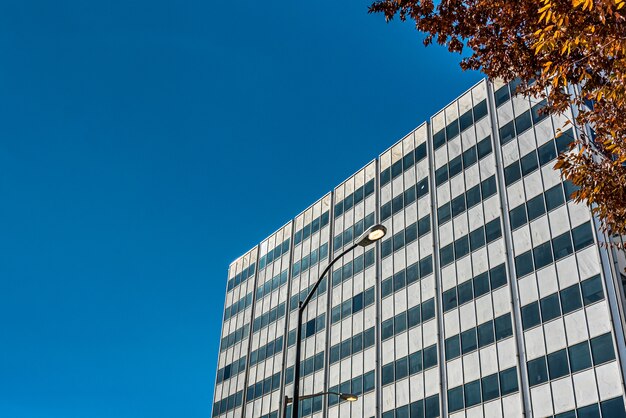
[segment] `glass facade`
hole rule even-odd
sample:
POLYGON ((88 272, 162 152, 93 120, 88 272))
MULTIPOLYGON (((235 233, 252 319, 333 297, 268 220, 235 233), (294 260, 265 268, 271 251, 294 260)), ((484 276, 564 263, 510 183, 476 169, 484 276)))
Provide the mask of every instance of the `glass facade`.
POLYGON ((570 200, 574 187, 552 168, 559 152, 564 152, 575 131, 556 132, 569 117, 547 117, 540 110, 546 103, 515 95, 515 85, 483 80, 232 264, 229 269, 212 416, 250 418, 291 416, 291 404, 284 408, 284 398, 293 396, 297 309, 329 262, 373 224, 382 223, 388 229, 385 238, 366 249, 358 247, 333 265, 305 310, 302 323, 301 396, 329 391, 358 394, 357 402, 342 401, 337 395, 319 396, 300 401, 301 417, 415 418, 436 417, 624 417, 624 291, 616 269, 615 253, 600 245, 605 239, 588 209, 570 200))

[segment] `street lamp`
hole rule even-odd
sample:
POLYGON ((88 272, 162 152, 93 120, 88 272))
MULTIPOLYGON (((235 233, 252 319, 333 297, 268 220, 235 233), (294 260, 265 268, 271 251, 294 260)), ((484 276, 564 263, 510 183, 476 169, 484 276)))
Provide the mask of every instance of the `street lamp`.
MULTIPOLYGON (((386 228, 382 225, 378 224, 371 227, 348 248, 336 257, 328 264, 311 290, 304 300, 299 302, 298 309, 298 319, 296 331, 296 349, 294 371, 294 378, 292 418, 298 418, 299 402, 300 365, 301 347, 301 333, 303 312, 322 280, 333 264, 358 246, 365 247, 379 240, 384 237, 386 233, 386 228)), ((352 401, 357 400, 353 394, 351 398, 345 400, 352 401)), ((306 395, 306 397, 317 396, 315 395, 306 395)))
MULTIPOLYGON (((342 393, 330 391, 326 392, 322 392, 314 394, 308 395, 299 396, 299 400, 302 400, 312 398, 319 396, 333 394, 339 396, 340 399, 345 401, 352 402, 358 400, 358 396, 354 394, 342 393)), ((288 404, 292 403, 293 399, 285 395, 283 406, 283 417, 286 417, 286 412, 288 404)))

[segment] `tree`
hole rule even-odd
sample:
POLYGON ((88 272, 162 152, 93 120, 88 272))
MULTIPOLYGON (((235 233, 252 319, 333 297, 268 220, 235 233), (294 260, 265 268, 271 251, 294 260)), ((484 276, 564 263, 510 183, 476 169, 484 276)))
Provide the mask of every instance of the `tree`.
POLYGON ((575 126, 579 135, 570 146, 570 151, 560 155, 555 167, 561 170, 561 174, 580 188, 573 196, 576 202, 586 202, 601 220, 603 229, 610 234, 626 235, 626 37, 625 0, 443 0, 436 6, 432 0, 379 0, 370 5, 369 13, 383 13, 388 22, 397 16, 403 21, 410 19, 414 21, 418 31, 425 33, 424 45, 435 43, 446 46, 450 52, 460 53, 469 48, 471 54, 460 62, 462 69, 480 70, 493 79, 502 79, 508 82, 519 78, 518 93, 547 100, 546 113, 557 115, 573 108, 575 119, 567 122, 575 126), (576 86, 578 95, 571 94, 571 87, 576 86), (583 126, 592 126, 592 130, 586 131, 583 126))

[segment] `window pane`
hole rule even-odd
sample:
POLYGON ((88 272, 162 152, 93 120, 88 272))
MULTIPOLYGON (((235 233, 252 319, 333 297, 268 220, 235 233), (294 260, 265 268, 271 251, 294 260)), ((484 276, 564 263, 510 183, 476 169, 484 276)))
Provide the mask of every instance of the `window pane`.
POLYGON ((482 324, 477 327, 479 343, 479 347, 483 347, 492 343, 495 341, 494 332, 494 325, 493 321, 489 321, 483 324, 482 324))
POLYGON ((543 383, 548 381, 548 376, 546 362, 544 356, 539 358, 528 362, 528 372, 529 384, 531 387, 535 385, 543 383))
POLYGON ((510 98, 508 85, 505 85, 500 88, 494 93, 496 106, 498 107, 504 103, 510 99, 508 98, 510 98))
POLYGON ((460 344, 459 335, 454 336, 450 337, 445 340, 445 350, 446 360, 450 360, 460 356, 460 344))
POLYGON ((419 351, 409 355, 409 370, 410 374, 418 373, 418 372, 422 371, 423 367, 422 358, 422 351, 419 351))
POLYGON ((394 380, 394 363, 392 362, 382 367, 382 384, 385 385, 393 382, 394 380))
POLYGON ((474 146, 463 152, 463 167, 464 169, 470 166, 476 162, 477 160, 477 150, 475 146, 474 146))
POLYGON ((435 177, 437 187, 438 186, 444 182, 448 180, 448 167, 449 166, 445 165, 436 170, 435 173, 435 177))
POLYGON ((542 166, 546 164, 556 158, 557 156, 555 145, 553 141, 549 141, 549 142, 539 147, 537 151, 539 158, 540 165, 542 166))
POLYGON ((506 284, 507 282, 506 269, 504 264, 495 267, 491 269, 489 273, 491 284, 491 289, 496 289, 506 284))
POLYGON ((511 210, 509 214, 510 218, 511 226, 512 229, 515 229, 523 225, 527 222, 526 208, 525 204, 523 204, 511 210))
POLYGON ((477 185, 471 188, 466 192, 467 208, 470 208, 474 206, 479 203, 480 203, 481 199, 480 187, 481 186, 477 185))
POLYGON ((388 319, 382 322, 382 329, 381 333, 382 337, 382 340, 385 340, 393 336, 393 318, 388 319))
POLYGON ((375 385, 375 376, 374 371, 373 371, 366 373, 363 377, 363 392, 365 393, 369 391, 374 389, 375 385))
POLYGON ((494 374, 481 379, 482 383, 482 389, 483 401, 486 402, 493 399, 499 397, 499 388, 498 375, 494 374))
POLYGON ((500 218, 497 218, 485 224, 486 242, 489 243, 501 237, 501 233, 500 218))
POLYGON ((422 304, 422 318, 424 322, 434 318, 435 314, 434 307, 434 298, 433 298, 423 303, 422 304))
POLYGON ((458 286, 458 297, 459 305, 463 304, 473 299, 473 295, 472 282, 471 280, 468 281, 458 286))
POLYGON ((496 340, 498 341, 505 338, 512 336, 512 325, 511 320, 510 313, 501 316, 495 319, 496 340))
POLYGON ((560 297, 562 308, 563 314, 567 314, 582 307, 582 303, 580 289, 579 284, 574 285, 562 290, 560 293, 560 297))
POLYGON ((435 150, 444 145, 446 141, 445 135, 445 131, 444 128, 433 135, 433 140, 434 148, 435 150))
POLYGON ((528 215, 529 221, 531 221, 546 213, 545 212, 545 208, 543 195, 541 194, 527 201, 527 205, 528 215))
POLYGON ((393 284, 391 276, 390 278, 386 279, 381 282, 381 288, 382 298, 383 298, 393 293, 393 284))
POLYGON ((463 332, 461 335, 461 346, 463 354, 476 350, 477 346, 476 329, 472 328, 463 332))
POLYGON ((593 243, 593 236, 590 224, 588 221, 572 230, 572 236, 574 245, 574 249, 577 251, 593 243))
POLYGON ((430 216, 429 215, 422 217, 418 222, 418 234, 420 237, 425 234, 429 232, 430 232, 430 216))
POLYGON ((626 412, 624 406, 624 402, 623 402, 622 396, 605 401, 601 403, 601 408, 603 417, 620 418, 626 418, 626 412))
POLYGON ((483 117, 487 115, 487 108, 486 99, 483 100, 474 107, 474 120, 477 121, 483 117))
POLYGON ((438 216, 438 221, 440 224, 445 222, 451 219, 451 208, 450 203, 447 203, 438 208, 437 214, 438 216))
POLYGON ((399 314, 394 317, 394 333, 399 333, 405 331, 407 328, 407 319, 406 312, 402 312, 404 313, 399 314))
POLYGON ((451 201, 451 207, 452 217, 454 217, 461 213, 465 211, 466 207, 465 206, 465 196, 466 195, 462 194, 461 195, 455 198, 451 201))
POLYGON ((505 179, 505 183, 507 186, 515 182, 521 178, 521 168, 518 160, 517 161, 504 168, 505 179))
POLYGON ((475 405, 481 402, 481 394, 480 381, 478 380, 465 384, 464 390, 465 398, 465 406, 470 407, 475 405))
POLYGON ((481 159, 492 152, 491 139, 490 135, 479 142, 477 145, 478 158, 481 159))
POLYGON ((532 125, 530 111, 527 111, 515 118, 515 120, 516 130, 518 135, 523 132, 530 128, 532 125))
POLYGON ((459 155, 451 160, 449 163, 449 174, 450 178, 451 178, 462 171, 462 164, 461 155, 459 155))
POLYGON ((440 254, 442 266, 449 264, 454 261, 453 244, 449 244, 440 250, 440 254))
POLYGON ((472 109, 470 109, 464 113, 459 119, 460 123, 460 128, 461 132, 470 127, 473 123, 472 109))
POLYGON ((475 297, 477 298, 489 292, 490 288, 489 289, 489 284, 488 273, 484 272, 473 279, 473 284, 475 297))
POLYGON ((469 244, 468 237, 469 236, 465 235, 454 242, 455 252, 455 258, 458 259, 468 254, 469 252, 469 244))
POLYGON ((591 357, 589 346, 587 341, 574 345, 568 348, 571 368, 572 373, 574 373, 588 368, 592 366, 591 357))
POLYGON ((436 365, 437 365, 437 352, 436 345, 433 345, 423 350, 424 360, 424 369, 427 369, 436 365))
POLYGON ((569 232, 560 235, 556 237, 552 240, 554 255, 555 260, 558 260, 567 256, 573 253, 573 249, 569 232))
POLYGON ((448 390, 448 395, 449 411, 452 412, 457 411, 463 409, 464 405, 463 394, 463 385, 453 389, 448 390))
POLYGON ((452 309, 454 309, 457 305, 457 299, 456 288, 453 288, 448 290, 443 293, 443 308, 444 312, 446 312, 452 309))
POLYGON ((458 120, 453 120, 446 128, 446 133, 447 141, 449 141, 459 134, 459 129, 458 120))
POLYGON ((538 163, 536 153, 537 152, 533 151, 532 152, 522 157, 520 161, 521 165, 522 176, 525 176, 538 168, 538 163))
POLYGON ((470 233, 470 245, 471 251, 473 251, 485 245, 484 227, 480 227, 470 233))
POLYGON ((482 198, 483 200, 488 198, 496 193, 496 185, 495 174, 487 179, 481 182, 481 188, 482 198))
POLYGON ((515 136, 515 130, 514 121, 512 120, 503 126, 499 129, 500 137, 500 142, 502 146, 512 140, 515 136))
POLYGON ((615 359, 615 356, 613 348, 613 343, 610 332, 606 334, 602 335, 594 338, 590 340, 592 354, 594 365, 601 364, 615 359))
POLYGON ((500 375, 501 397, 518 391, 518 385, 517 372, 515 367, 514 367, 501 372, 500 371, 500 375))
POLYGON ((534 270, 533 263, 532 254, 530 250, 524 253, 515 257, 515 261, 516 273, 518 278, 522 277, 530 273, 534 270))
POLYGON ((599 275, 595 276, 582 282, 581 281, 581 286, 583 298, 583 302, 586 306, 592 303, 599 301, 603 299, 603 293, 601 280, 599 275))
POLYGON ((569 374, 569 370, 567 354, 566 350, 563 349, 556 352, 552 353, 547 356, 548 366, 550 379, 552 380, 569 374))
POLYGON ((593 404, 585 407, 579 408, 578 407, 577 412, 578 418, 600 418, 599 410, 597 404, 593 404))
POLYGON ((395 361, 396 373, 395 377, 397 381, 398 380, 408 376, 408 360, 407 356, 395 361))
POLYGON ((540 110, 545 107, 547 103, 545 99, 540 102, 536 104, 531 108, 533 123, 537 124, 539 122, 548 116, 549 115, 545 112, 540 110))
POLYGON ((549 189, 544 193, 545 197, 547 210, 550 211, 558 207, 564 203, 564 198, 563 189, 561 184, 557 184, 557 185, 549 189))
POLYGON ((551 241, 548 241, 540 245, 539 245, 533 249, 533 253, 535 262, 535 268, 539 269, 553 262, 551 245, 551 241))
POLYGON ((524 331, 539 324, 540 322, 539 306, 538 302, 534 302, 521 308, 522 314, 522 319, 524 331))
POLYGON ((558 293, 556 293, 541 299, 540 303, 541 307, 542 321, 545 322, 549 321, 561 315, 558 293))

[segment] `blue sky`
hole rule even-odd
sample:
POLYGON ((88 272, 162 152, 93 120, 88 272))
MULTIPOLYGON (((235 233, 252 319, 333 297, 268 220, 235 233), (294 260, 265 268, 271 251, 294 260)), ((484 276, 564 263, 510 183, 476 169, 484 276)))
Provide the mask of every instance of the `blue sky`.
POLYGON ((385 24, 383 17, 366 14, 368 1, 270 2, 246 1, 232 2, 133 0, 99 2, 3 0, 0 4, 0 325, 0 417, 208 417, 211 407, 227 268, 230 263, 481 78, 478 73, 461 73, 455 57, 438 47, 424 48, 410 23, 385 24))

